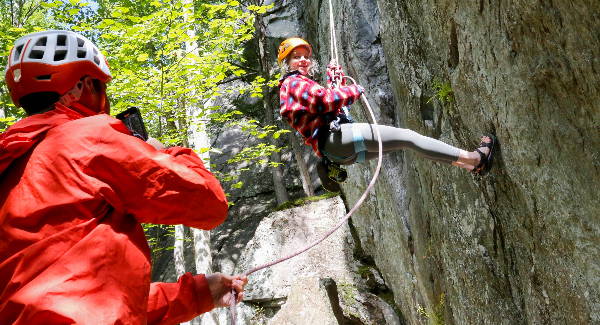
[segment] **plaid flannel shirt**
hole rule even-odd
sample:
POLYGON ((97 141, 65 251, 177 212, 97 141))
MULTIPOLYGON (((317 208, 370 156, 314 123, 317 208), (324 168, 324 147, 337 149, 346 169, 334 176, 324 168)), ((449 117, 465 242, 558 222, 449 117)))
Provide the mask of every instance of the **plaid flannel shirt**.
POLYGON ((280 113, 285 120, 296 130, 302 135, 304 143, 311 146, 318 156, 323 157, 318 147, 318 129, 339 115, 342 107, 350 105, 358 99, 363 91, 356 85, 346 86, 343 78, 342 84, 339 88, 331 89, 331 82, 335 67, 328 66, 327 75, 327 79, 328 89, 324 88, 314 81, 298 73, 288 75, 286 78, 281 80, 279 84, 280 88, 280 113))

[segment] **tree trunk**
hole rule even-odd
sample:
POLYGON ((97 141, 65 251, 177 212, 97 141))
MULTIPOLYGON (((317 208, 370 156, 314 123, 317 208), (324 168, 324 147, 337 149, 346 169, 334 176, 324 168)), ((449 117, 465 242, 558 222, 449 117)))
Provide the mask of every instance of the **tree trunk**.
MULTIPOLYGON (((268 54, 265 49, 266 39, 266 27, 263 20, 263 16, 257 13, 256 22, 256 29, 259 48, 260 62, 261 73, 266 80, 269 80, 271 75, 271 66, 269 62, 268 54)), ((281 161, 280 152, 274 152, 271 156, 271 160, 279 166, 277 166, 272 168, 272 173, 275 191, 278 203, 280 205, 289 200, 283 177, 283 173, 280 165, 281 161)), ((265 110, 265 125, 275 125, 274 118, 273 101, 273 97, 267 85, 262 86, 263 101, 265 110)), ((268 137, 270 144, 274 146, 279 147, 278 141, 272 137, 268 137)))
POLYGON ((304 191, 307 196, 314 196, 314 190, 311 181, 310 176, 307 165, 302 154, 303 151, 296 135, 296 132, 289 126, 285 127, 291 131, 289 138, 291 143, 295 158, 301 173, 301 178, 303 186, 304 191))
MULTIPOLYGON (((207 274, 212 273, 212 261, 210 241, 210 232, 201 229, 191 228, 193 236, 194 257, 194 261, 196 269, 196 274, 207 274)), ((196 126, 192 126, 192 131, 188 130, 188 137, 192 138, 186 143, 193 142, 193 149, 210 148, 209 136, 206 130, 208 119, 203 119, 201 125, 196 126)), ((215 310, 201 315, 192 320, 191 323, 195 325, 218 325, 218 314, 215 310)), ((190 120, 204 108, 200 106, 191 106, 186 109, 186 114, 190 120)), ((207 170, 210 170, 210 153, 207 151, 199 155, 203 161, 207 170)), ((195 42, 186 42, 186 52, 193 52, 198 56, 197 45, 195 42)), ((196 34, 194 29, 188 29, 187 34, 191 39, 196 34)), ((192 0, 184 0, 184 8, 187 3, 193 4, 192 0)), ((189 95, 193 96, 196 94, 192 93, 189 95)), ((200 210, 198 213, 202 213, 200 210)))
POLYGON ((181 225, 175 225, 175 237, 174 250, 175 270, 177 277, 179 277, 186 273, 185 265, 184 250, 184 240, 185 226, 181 225))

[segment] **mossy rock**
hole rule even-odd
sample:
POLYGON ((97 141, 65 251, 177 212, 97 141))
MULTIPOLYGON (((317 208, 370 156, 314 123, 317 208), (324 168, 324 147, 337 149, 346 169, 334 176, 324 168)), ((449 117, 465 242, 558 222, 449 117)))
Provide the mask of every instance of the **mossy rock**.
POLYGON ((291 201, 287 201, 277 207, 273 210, 273 212, 285 210, 302 206, 315 202, 322 200, 327 199, 341 195, 338 193, 326 193, 320 196, 306 197, 291 201))

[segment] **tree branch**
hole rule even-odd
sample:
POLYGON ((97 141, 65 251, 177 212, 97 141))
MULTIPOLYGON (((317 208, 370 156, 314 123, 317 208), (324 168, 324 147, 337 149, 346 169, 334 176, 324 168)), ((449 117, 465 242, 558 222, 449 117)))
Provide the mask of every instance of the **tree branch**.
POLYGON ((36 2, 33 2, 31 6, 26 13, 22 20, 21 26, 24 26, 26 21, 30 18, 41 5, 41 2, 37 4, 34 7, 34 3, 36 2))
POLYGON ((258 73, 258 70, 245 66, 240 65, 233 62, 227 62, 230 64, 236 67, 258 73))
POLYGON ((258 74, 258 72, 254 73, 252 73, 239 76, 237 76, 228 80, 224 80, 216 83, 216 85, 220 85, 224 84, 237 80, 243 80, 247 83, 246 77, 258 74))

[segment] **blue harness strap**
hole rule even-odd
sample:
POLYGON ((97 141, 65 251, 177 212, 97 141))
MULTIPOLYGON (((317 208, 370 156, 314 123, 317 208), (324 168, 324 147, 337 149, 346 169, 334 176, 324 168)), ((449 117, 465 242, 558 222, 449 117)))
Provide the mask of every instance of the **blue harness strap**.
POLYGON ((352 124, 353 139, 354 141, 355 153, 358 154, 358 158, 357 158, 356 162, 361 162, 365 161, 366 151, 366 146, 364 137, 357 124, 352 124))

